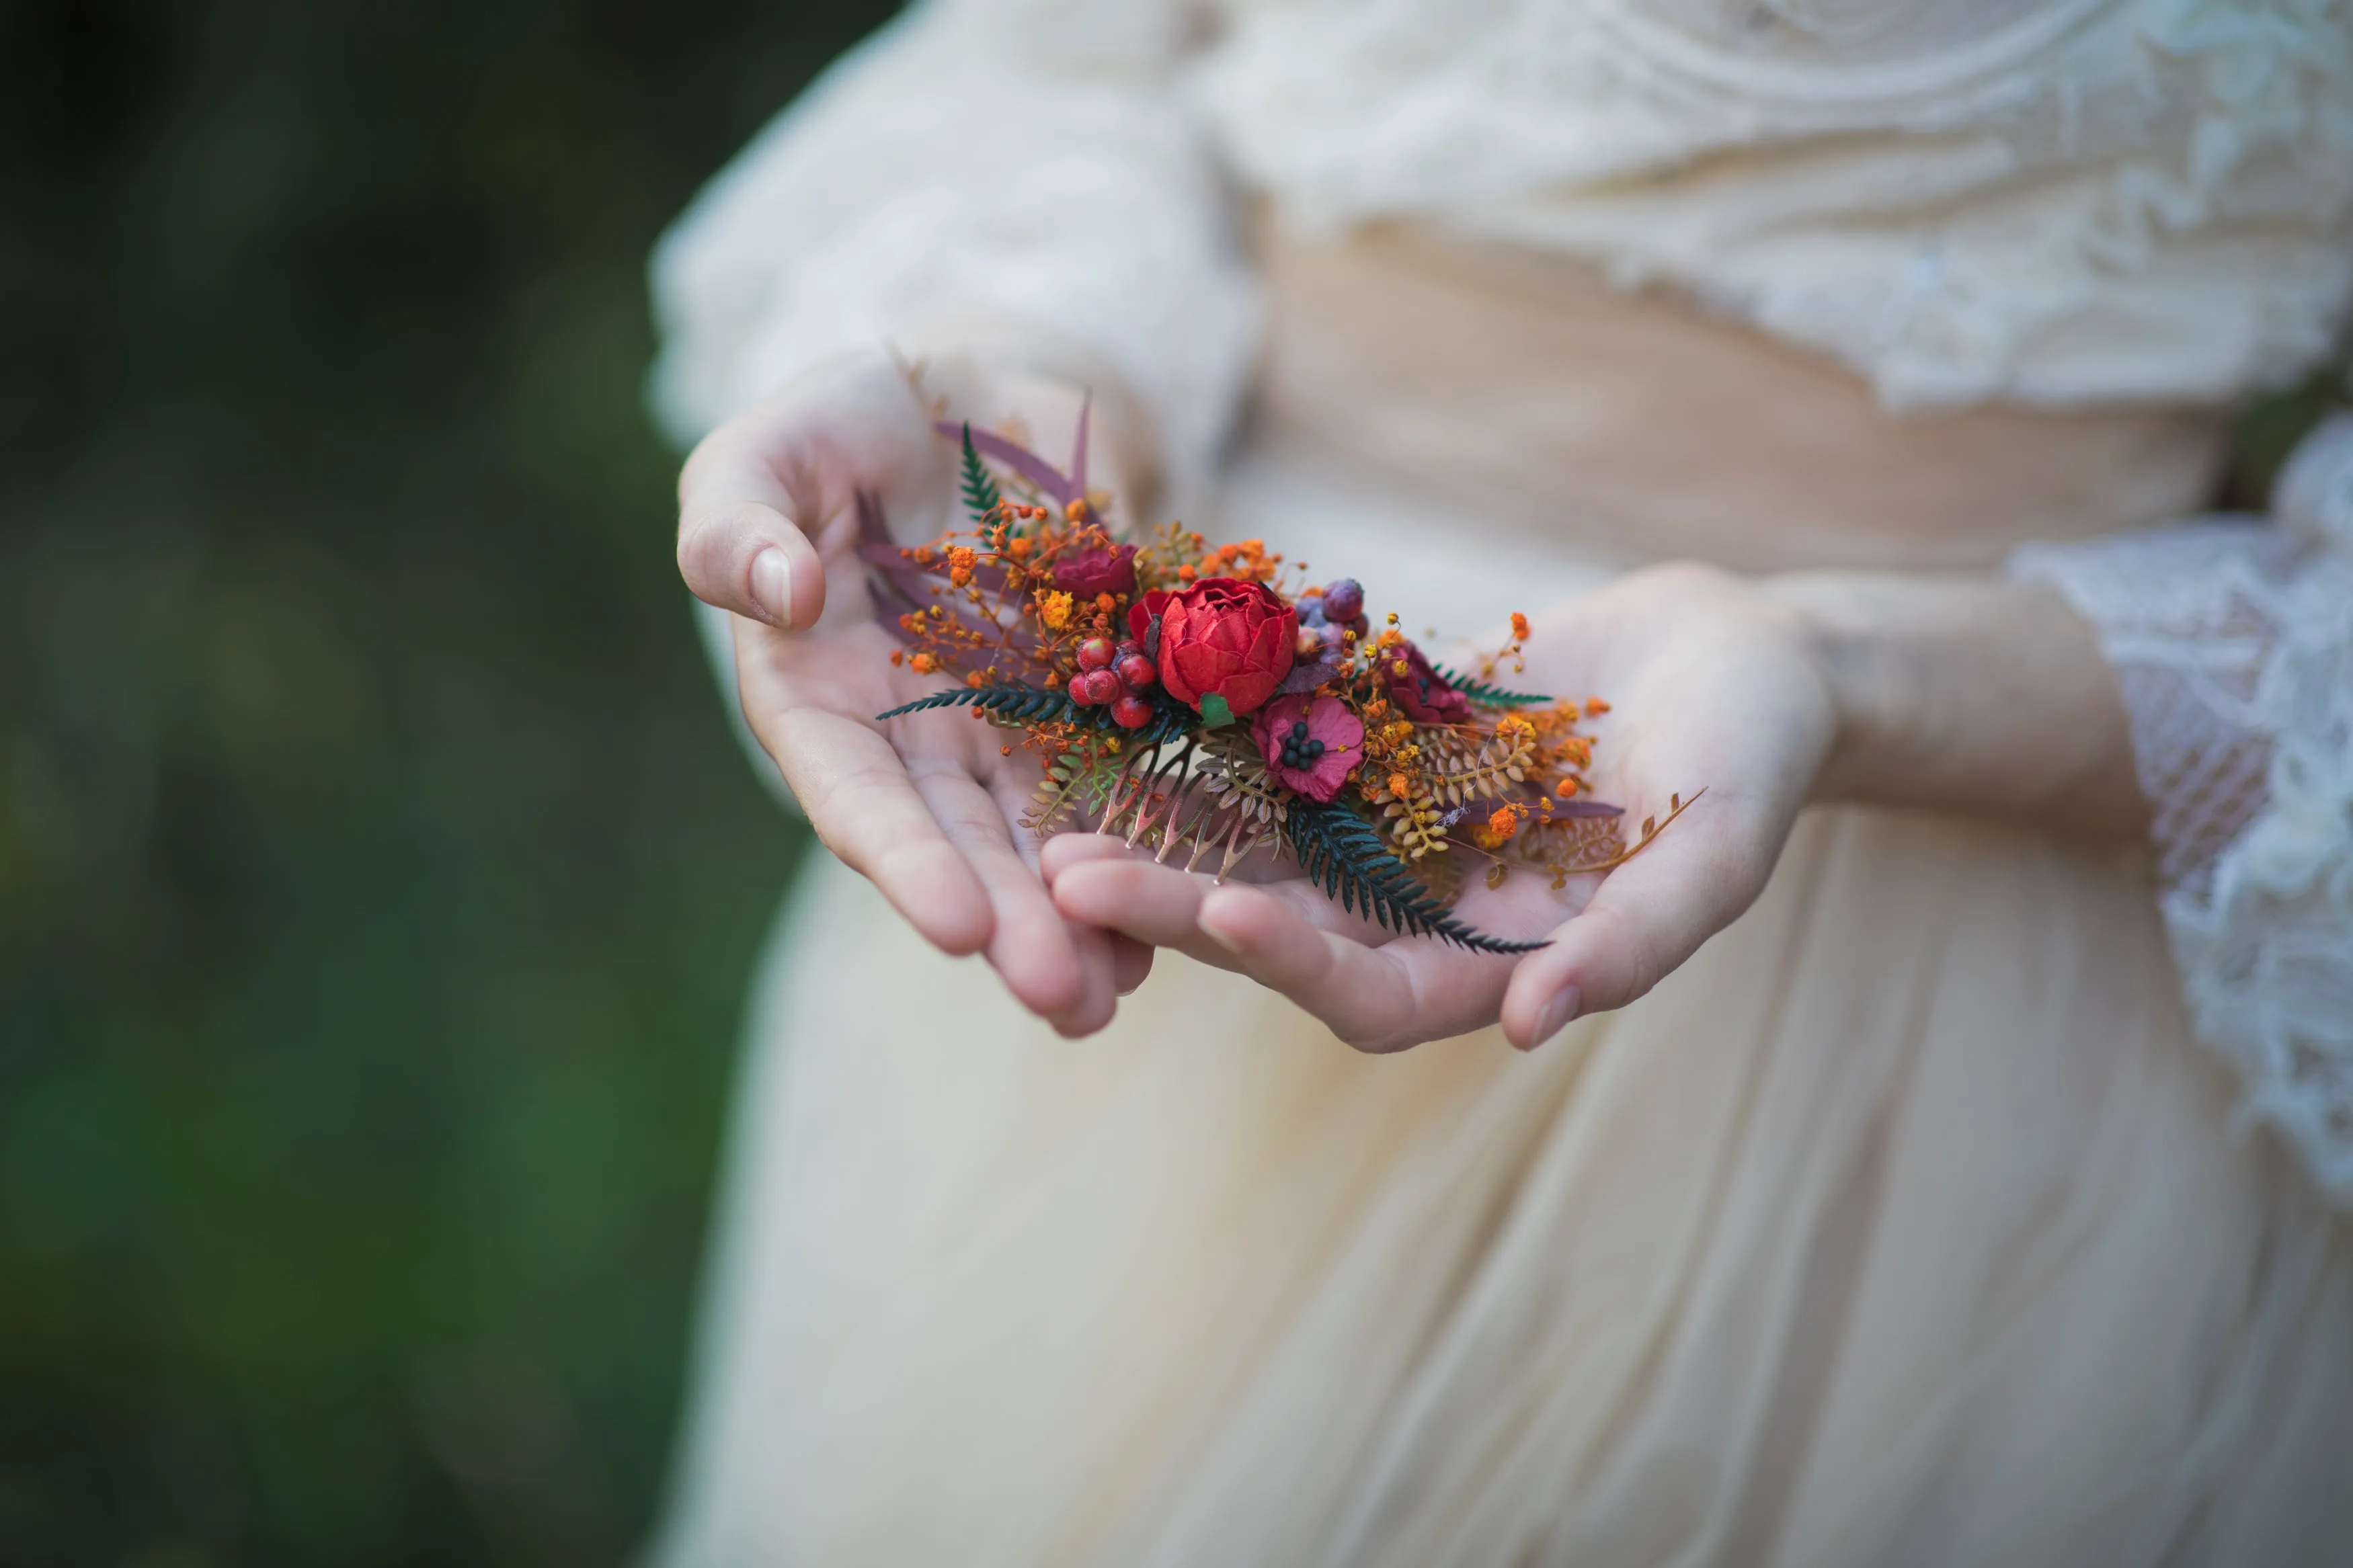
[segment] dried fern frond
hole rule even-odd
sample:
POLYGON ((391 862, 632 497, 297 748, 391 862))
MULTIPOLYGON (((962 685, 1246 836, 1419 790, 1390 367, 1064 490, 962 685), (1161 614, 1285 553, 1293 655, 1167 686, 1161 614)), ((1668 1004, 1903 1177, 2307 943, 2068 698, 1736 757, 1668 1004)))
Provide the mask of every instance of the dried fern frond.
POLYGON ((1046 761, 1043 774, 1019 825, 1041 838, 1073 822, 1082 811, 1099 810, 1113 788, 1118 770, 1097 755, 1074 751, 1063 752, 1046 761))
POLYGON ((1409 793, 1405 800, 1391 799, 1382 809, 1387 828, 1405 858, 1417 861, 1430 854, 1443 854, 1448 847, 1446 816, 1431 790, 1413 775, 1409 775, 1409 793))
POLYGON ((1428 772, 1430 795, 1442 805, 1451 806, 1510 793, 1512 787, 1525 783, 1534 763, 1535 745, 1531 738, 1497 735, 1474 747, 1451 737, 1435 748, 1428 772))

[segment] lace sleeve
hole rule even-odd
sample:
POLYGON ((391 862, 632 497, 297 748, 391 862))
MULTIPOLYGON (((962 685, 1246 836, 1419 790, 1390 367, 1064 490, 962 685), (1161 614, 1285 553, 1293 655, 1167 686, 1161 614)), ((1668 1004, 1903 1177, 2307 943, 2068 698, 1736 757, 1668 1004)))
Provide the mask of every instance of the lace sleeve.
POLYGON ((2243 1115, 2278 1127, 2335 1200, 2353 1205, 2353 415, 2339 415, 2306 439, 2282 474, 2272 519, 2209 518, 2137 535, 2020 552, 2012 571, 2058 588, 2098 629, 2131 710, 2139 780, 2152 806, 2164 915, 2198 1033, 2237 1068, 2245 1087, 2243 1115))
POLYGON ((1256 299, 1204 134, 1176 89, 1189 19, 1176 0, 1123 5, 1094 0, 929 0, 838 64, 722 173, 659 243, 651 272, 664 347, 651 385, 656 412, 681 442, 691 439, 819 357, 842 349, 879 346, 934 319, 976 316, 1020 321, 1092 352, 1154 417, 1163 468, 1179 483, 1204 472, 1239 398, 1255 341, 1256 299))

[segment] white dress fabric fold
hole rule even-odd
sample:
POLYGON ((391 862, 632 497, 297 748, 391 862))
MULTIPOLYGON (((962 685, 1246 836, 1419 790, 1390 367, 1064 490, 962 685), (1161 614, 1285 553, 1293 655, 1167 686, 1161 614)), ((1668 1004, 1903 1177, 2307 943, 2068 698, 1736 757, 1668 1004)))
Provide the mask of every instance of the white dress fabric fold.
POLYGON ((1169 957, 1103 1037, 1067 1043, 1020 1014, 978 966, 939 958, 851 873, 818 864, 784 915, 755 1010, 698 1394, 664 1568, 787 1564, 1791 1564, 2330 1563, 2353 1542, 2353 1239, 2279 1144, 2232 1135, 2230 1076, 2190 1038, 2143 861, 1930 818, 1841 809, 1808 816, 1760 903, 1642 1003, 1521 1057, 1491 1034, 1364 1058, 1249 984, 1169 957))

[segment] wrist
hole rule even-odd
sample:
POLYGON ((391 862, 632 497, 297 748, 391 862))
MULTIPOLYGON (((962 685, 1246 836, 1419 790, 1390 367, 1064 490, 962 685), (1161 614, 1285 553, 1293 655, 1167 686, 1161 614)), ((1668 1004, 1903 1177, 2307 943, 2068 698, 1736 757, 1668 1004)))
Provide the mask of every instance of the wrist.
POLYGON ((1781 574, 1761 580, 1757 586, 1819 683, 1832 712, 1831 735, 1809 795, 1815 802, 1854 802, 1871 799, 1885 791, 1891 753, 1901 751, 1899 715, 1917 709, 1917 694, 1905 692, 1906 665, 1893 655, 1884 609, 1856 577, 1845 574, 1807 573, 1781 574))
POLYGON ((2146 810, 2133 769, 2128 718, 2115 677, 2090 630, 2057 595, 2037 585, 1986 577, 1896 573, 1804 573, 1767 579, 1759 589, 1783 615, 1832 702, 1835 731, 1810 797, 1818 801, 1908 806, 2026 819, 2105 837, 2137 836, 2146 830, 2146 810))

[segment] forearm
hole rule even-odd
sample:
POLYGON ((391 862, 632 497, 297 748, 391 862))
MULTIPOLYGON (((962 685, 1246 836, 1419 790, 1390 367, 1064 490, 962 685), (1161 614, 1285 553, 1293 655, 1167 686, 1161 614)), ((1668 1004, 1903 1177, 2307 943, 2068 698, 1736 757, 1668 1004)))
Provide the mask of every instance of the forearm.
POLYGON ((1821 800, 1914 806, 2031 820, 2065 832, 2120 840, 2145 835, 2148 816, 2135 774, 2128 717, 2116 678, 2088 626, 2057 594, 2042 586, 1995 578, 1881 573, 1819 573, 1769 578, 1762 590, 1788 613, 1821 671, 1838 712, 1837 734, 1813 792, 1821 800))

